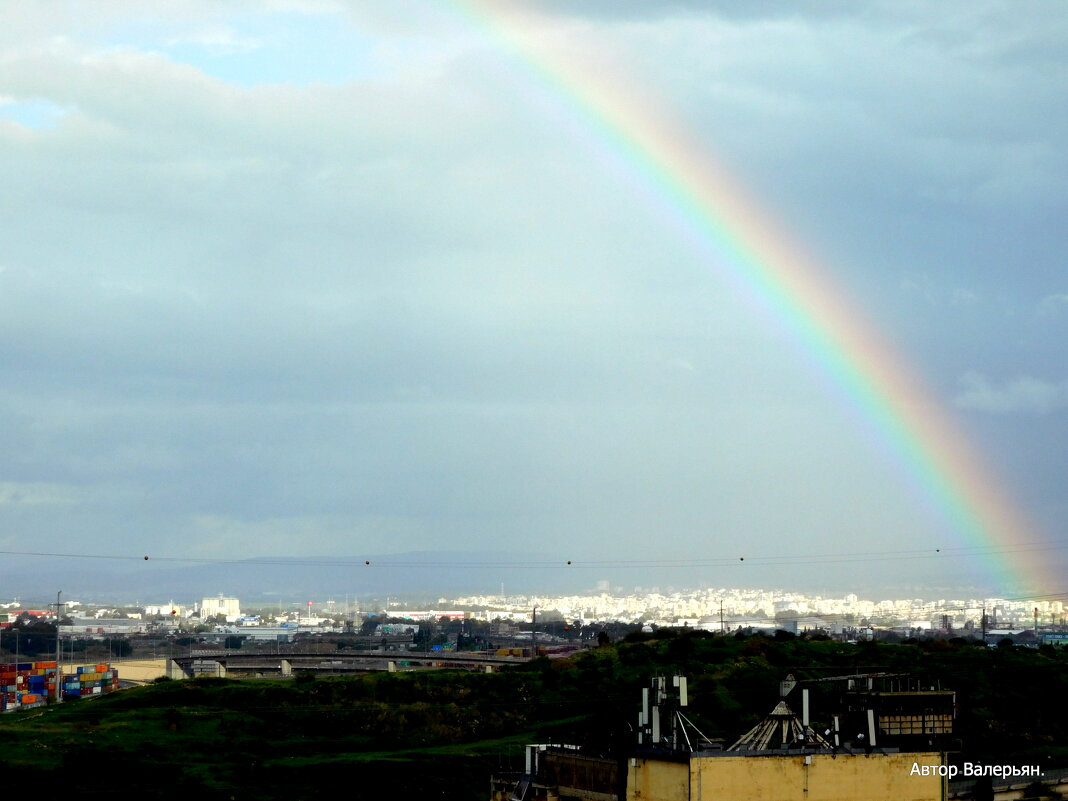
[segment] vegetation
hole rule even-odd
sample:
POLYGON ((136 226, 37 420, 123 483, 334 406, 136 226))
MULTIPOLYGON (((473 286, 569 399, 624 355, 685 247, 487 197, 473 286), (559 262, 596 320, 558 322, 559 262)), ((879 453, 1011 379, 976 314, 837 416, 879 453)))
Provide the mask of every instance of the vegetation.
POLYGON ((737 637, 662 630, 564 660, 541 659, 490 675, 453 671, 370 674, 354 678, 299 678, 293 681, 168 680, 100 698, 0 717, 0 753, 8 786, 45 786, 62 775, 62 786, 77 797, 167 798, 195 792, 197 798, 309 799, 334 797, 340 784, 352 798, 382 798, 384 789, 401 796, 485 799, 489 774, 519 769, 524 742, 574 742, 599 753, 630 742, 629 725, 649 676, 682 672, 690 677, 691 716, 709 736, 733 739, 753 725, 777 702, 779 682, 788 671, 801 679, 859 669, 910 673, 958 691, 961 760, 1068 767, 1068 655, 1051 649, 985 648, 963 640, 912 644, 848 644, 799 638, 737 637))
POLYGON ((13 662, 16 655, 27 660, 43 655, 45 658, 56 653, 56 628, 54 624, 26 617, 21 617, 12 625, 3 629, 2 636, 5 654, 0 661, 9 659, 13 662))
MULTIPOLYGON (((0 651, 0 663, 20 661, 51 660, 56 658, 56 627, 54 623, 38 620, 26 616, 21 618, 12 625, 4 628, 0 637, 3 647, 0 651)), ((62 644, 64 658, 89 661, 98 661, 131 656, 133 652, 133 643, 123 635, 109 636, 105 638, 95 637, 70 637, 65 635, 62 644)))

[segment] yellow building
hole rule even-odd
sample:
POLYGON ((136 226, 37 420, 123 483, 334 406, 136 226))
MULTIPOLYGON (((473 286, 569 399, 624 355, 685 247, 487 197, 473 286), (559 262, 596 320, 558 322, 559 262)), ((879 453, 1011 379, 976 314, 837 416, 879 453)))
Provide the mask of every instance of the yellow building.
MULTIPOLYGON (((782 699, 766 717, 725 750, 722 741, 708 739, 684 713, 689 701, 686 677, 655 677, 643 691, 634 746, 614 756, 582 754, 575 746, 528 745, 525 771, 510 786, 503 781, 494 784, 494 798, 515 801, 946 801, 948 795, 946 754, 938 750, 941 737, 952 733, 954 695, 950 692, 912 687, 905 676, 859 675, 821 679, 843 684, 842 702, 827 713, 831 724, 820 734, 809 722, 809 690, 802 687, 800 717, 782 699)), ((799 683, 790 676, 779 690, 784 697, 799 683)))
POLYGON ((628 762, 627 801, 799 801, 942 801, 947 797, 945 779, 929 768, 945 765, 943 755, 938 753, 889 753, 853 754, 843 753, 751 754, 724 751, 681 755, 634 756, 628 762))

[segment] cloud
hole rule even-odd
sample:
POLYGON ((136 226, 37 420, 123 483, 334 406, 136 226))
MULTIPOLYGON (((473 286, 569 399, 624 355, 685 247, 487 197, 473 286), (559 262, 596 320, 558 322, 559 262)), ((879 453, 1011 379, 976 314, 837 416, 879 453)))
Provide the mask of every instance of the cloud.
POLYGON ((898 284, 902 294, 907 297, 919 298, 927 305, 933 307, 973 307, 982 303, 983 298, 979 292, 969 288, 949 286, 942 281, 927 274, 906 275, 900 279, 898 284))
POLYGON ((0 482, 0 506, 17 506, 68 505, 78 502, 82 495, 75 489, 66 485, 44 482, 7 482, 0 482))
POLYGON ((1068 307, 1068 294, 1062 293, 1047 295, 1040 302, 1038 306, 1038 314, 1041 316, 1057 316, 1063 313, 1068 307))
POLYGON ((1050 411, 1063 403, 1064 387, 1026 378, 1001 386, 985 375, 1041 375, 1046 351, 1011 349, 1027 332, 1007 327, 1000 308, 1041 305, 1051 316, 1068 301, 1049 280, 1061 274, 1063 188, 1065 47, 1031 47, 1035 14, 995 21, 996 5, 968 15, 905 5, 796 7, 745 5, 541 2, 540 59, 515 52, 496 36, 498 15, 477 20, 428 4, 319 4, 314 19, 297 20, 302 3, 185 2, 145 14, 135 3, 105 3, 105 17, 0 9, 0 94, 23 106, 0 116, 64 109, 49 127, 0 124, 0 202, 7 231, 0 293, 0 476, 39 477, 43 486, 2 485, 6 510, 52 536, 170 542, 215 555, 282 552, 301 539, 335 551, 353 537, 405 547, 537 541, 572 550, 646 549, 659 531, 680 549, 704 548, 710 531, 778 544, 801 531, 824 547, 863 518, 876 538, 931 529, 925 511, 902 502, 838 396, 773 321, 752 314, 718 260, 689 245, 690 223, 633 143, 547 73, 561 52, 611 67, 606 103, 651 94, 666 117, 634 103, 635 123, 657 126, 673 117, 698 152, 720 160, 798 232, 828 241, 861 315, 884 318, 888 334, 924 374, 953 376, 977 368, 957 389, 961 409, 1050 411), (110 488, 53 509, 26 504, 65 484, 110 488))
MULTIPOLYGON (((29 131, 43 131, 57 128, 62 122, 64 117, 77 110, 72 106, 59 104, 45 99, 33 97, 22 99, 0 96, 0 125, 13 123, 27 130, 15 133, 20 140, 26 141, 25 133, 29 131)), ((8 133, 13 133, 9 127, 8 133)))
POLYGON ((955 404, 960 408, 999 414, 1021 412, 1045 414, 1068 405, 1068 382, 1055 383, 1029 377, 1019 377, 998 385, 980 373, 970 372, 960 379, 961 390, 955 398, 955 404))
POLYGON ((263 41, 254 37, 242 36, 230 28, 223 26, 219 26, 211 28, 201 29, 189 33, 169 38, 165 44, 172 46, 177 45, 193 45, 201 47, 215 55, 227 55, 248 53, 263 46, 263 41))

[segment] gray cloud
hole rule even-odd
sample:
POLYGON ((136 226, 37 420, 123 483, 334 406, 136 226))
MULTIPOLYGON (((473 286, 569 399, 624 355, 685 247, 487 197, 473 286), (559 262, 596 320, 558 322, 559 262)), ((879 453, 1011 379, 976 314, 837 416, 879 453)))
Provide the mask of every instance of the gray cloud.
MULTIPOLYGON (((695 552, 744 540, 755 550, 854 548, 891 539, 905 547, 957 535, 914 496, 913 477, 880 452, 855 406, 783 329, 745 302, 726 271, 679 236, 681 209, 627 152, 531 64, 452 14, 433 30, 404 13, 326 4, 315 11, 368 37, 366 71, 332 82, 229 82, 165 50, 169 40, 215 47, 268 35, 273 11, 252 3, 227 16, 214 4, 186 4, 148 16, 122 3, 79 23, 39 5, 25 14, 0 13, 0 95, 65 110, 51 127, 28 128, 0 117, 0 207, 5 245, 0 272, 0 487, 5 497, 66 497, 64 504, 1 504, 0 537, 47 537, 74 550, 86 535, 105 546, 216 554, 381 551, 463 544, 509 548, 519 543, 573 554, 695 552)), ((606 66, 676 116, 693 139, 743 180, 782 228, 792 231, 931 382, 944 403, 968 411, 1054 411, 1066 388, 1028 378, 999 384, 985 375, 1064 375, 1060 305, 1065 135, 1063 22, 986 7, 957 8, 827 5, 763 11, 677 3, 672 6, 545 6, 544 43, 606 66), (974 369, 958 386, 938 381, 974 369)), ((980 435, 1006 464, 1030 463, 1003 427, 1010 415, 977 415, 980 435)), ((1053 488, 1029 499, 1040 519, 1060 520, 1053 488)), ((1063 439, 1052 414, 1035 418, 1050 441, 1063 439)), ((1051 447, 1041 469, 1057 475, 1065 457, 1051 447)), ((1023 468, 1005 479, 1015 487, 1032 487, 1023 468)), ((243 58, 250 50, 223 46, 217 57, 243 58)))
POLYGON ((961 390, 955 400, 958 406, 965 409, 996 413, 1047 413, 1068 405, 1068 382, 1051 382, 1030 377, 1018 377, 998 384, 980 373, 968 373, 960 380, 961 390))

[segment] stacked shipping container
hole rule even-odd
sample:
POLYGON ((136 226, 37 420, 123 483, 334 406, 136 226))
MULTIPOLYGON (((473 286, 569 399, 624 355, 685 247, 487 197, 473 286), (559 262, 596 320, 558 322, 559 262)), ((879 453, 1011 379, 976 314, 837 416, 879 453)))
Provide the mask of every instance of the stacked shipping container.
POLYGON ((118 671, 114 670, 106 663, 100 663, 95 665, 83 666, 78 667, 75 674, 65 675, 63 684, 64 696, 82 696, 97 695, 112 691, 118 687, 118 671))
MULTIPOLYGON (((56 661, 46 662, 12 663, 0 664, 0 711, 43 705, 48 697, 54 696, 59 669, 56 661)), ((105 662, 92 665, 78 667, 76 673, 61 676, 63 697, 76 697, 102 694, 118 688, 118 672, 105 662)))

